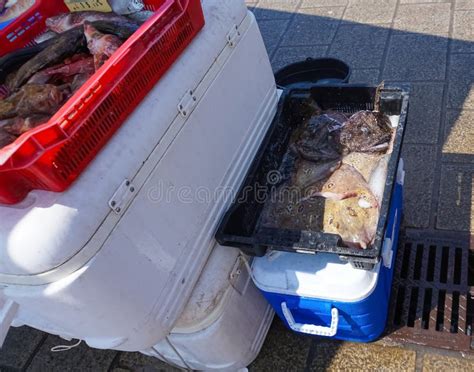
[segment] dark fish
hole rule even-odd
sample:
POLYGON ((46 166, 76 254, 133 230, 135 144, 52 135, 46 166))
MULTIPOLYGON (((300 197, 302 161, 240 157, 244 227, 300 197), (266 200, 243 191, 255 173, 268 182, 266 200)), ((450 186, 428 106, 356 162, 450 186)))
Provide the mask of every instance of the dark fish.
POLYGON ((92 26, 102 33, 107 34, 111 34, 116 36, 124 40, 128 39, 133 33, 137 31, 140 26, 137 24, 130 21, 128 22, 121 21, 119 22, 111 20, 103 21, 97 21, 91 22, 92 26))
POLYGON ((326 115, 319 115, 311 118, 305 131, 301 135, 299 139, 294 143, 293 148, 302 158, 311 161, 318 161, 337 160, 341 158, 341 154, 336 141, 330 130, 331 126, 334 125, 334 121, 326 115))
POLYGON ((17 117, 0 121, 0 127, 6 132, 14 136, 19 136, 24 133, 28 132, 28 131, 37 127, 38 126, 48 122, 50 116, 38 115, 34 115, 26 118, 17 117))
POLYGON ((84 11, 82 12, 75 12, 62 14, 54 17, 48 18, 46 21, 46 26, 51 30, 55 32, 60 33, 74 28, 82 25, 86 22, 103 21, 111 21, 119 23, 129 24, 131 20, 125 17, 116 14, 112 12, 108 13, 92 11, 84 11))
POLYGON ((4 100, 0 101, 0 120, 11 118, 17 116, 26 117, 37 114, 52 115, 59 109, 64 101, 68 96, 69 92, 69 88, 59 87, 52 85, 38 85, 33 84, 23 86, 20 90, 4 100))
POLYGON ((14 136, 8 133, 1 128, 0 129, 0 149, 10 144, 15 141, 17 137, 14 136))
POLYGON ((90 52, 94 57, 94 62, 96 70, 100 68, 118 49, 121 45, 122 41, 116 36, 108 34, 104 34, 100 32, 93 26, 89 23, 87 21, 84 25, 84 33, 86 37, 87 41, 87 46, 90 52))
POLYGON ((58 36, 57 38, 49 40, 45 43, 52 43, 40 52, 34 57, 24 64, 16 73, 13 79, 9 83, 9 88, 13 91, 15 91, 28 81, 29 78, 39 71, 54 64, 62 62, 66 58, 74 54, 79 52, 85 48, 85 38, 82 30, 78 28, 58 36))
POLYGON ((84 73, 82 74, 77 74, 74 78, 70 86, 71 86, 71 92, 74 93, 84 85, 87 81, 93 74, 94 73, 84 73))
POLYGON ((351 116, 339 132, 339 141, 342 147, 349 152, 357 151, 358 152, 383 152, 387 150, 392 136, 392 131, 390 119, 384 113, 369 111, 360 111, 351 116))
POLYGON ((88 57, 79 59, 70 63, 66 63, 50 67, 46 69, 40 71, 34 75, 29 79, 28 84, 44 84, 49 82, 53 78, 57 78, 73 76, 79 74, 93 74, 95 70, 93 57, 88 57))
POLYGON ((0 85, 0 100, 2 100, 8 97, 10 93, 8 87, 5 85, 0 85))
POLYGON ((29 47, 22 48, 8 54, 0 58, 0 83, 4 83, 7 76, 18 69, 18 67, 22 65, 35 56, 40 52, 46 48, 54 43, 55 39, 51 39, 42 43, 29 47))

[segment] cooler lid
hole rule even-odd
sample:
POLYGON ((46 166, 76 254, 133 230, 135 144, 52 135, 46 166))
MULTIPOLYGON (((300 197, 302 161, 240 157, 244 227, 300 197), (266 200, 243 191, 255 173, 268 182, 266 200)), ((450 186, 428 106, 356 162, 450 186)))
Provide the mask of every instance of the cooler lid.
POLYGON ((255 258, 252 265, 253 278, 257 287, 263 291, 268 292, 302 297, 347 302, 357 302, 367 297, 374 289, 377 283, 380 266, 380 262, 370 271, 353 268, 350 263, 341 261, 337 255, 322 253, 316 255, 281 252, 274 251, 263 257, 255 258))
POLYGON ((105 226, 110 233, 122 216, 114 215, 108 203, 124 181, 133 179, 153 150, 162 145, 159 140, 166 134, 171 124, 179 114, 177 106, 189 89, 197 86, 226 46, 227 42, 226 36, 230 29, 244 20, 247 12, 244 2, 228 0, 206 0, 203 4, 206 25, 177 61, 148 95, 82 175, 68 191, 61 193, 34 191, 22 203, 12 206, 0 206, 0 282, 15 282, 14 276, 27 276, 38 275, 50 271, 83 254, 85 263, 91 256, 80 251, 87 245, 91 245, 99 228, 105 226), (9 279, 3 281, 2 276, 9 279))

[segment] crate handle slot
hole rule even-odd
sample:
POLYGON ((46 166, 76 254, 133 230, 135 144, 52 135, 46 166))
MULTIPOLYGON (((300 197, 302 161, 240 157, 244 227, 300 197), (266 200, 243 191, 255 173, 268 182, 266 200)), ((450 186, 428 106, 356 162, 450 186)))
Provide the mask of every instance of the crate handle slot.
POLYGON ((329 327, 320 326, 318 325, 308 324, 296 323, 293 316, 286 303, 282 301, 281 306, 283 314, 290 328, 294 331, 306 334, 313 335, 323 336, 328 337, 332 337, 336 335, 337 331, 339 318, 338 309, 334 307, 331 310, 331 323, 329 327))

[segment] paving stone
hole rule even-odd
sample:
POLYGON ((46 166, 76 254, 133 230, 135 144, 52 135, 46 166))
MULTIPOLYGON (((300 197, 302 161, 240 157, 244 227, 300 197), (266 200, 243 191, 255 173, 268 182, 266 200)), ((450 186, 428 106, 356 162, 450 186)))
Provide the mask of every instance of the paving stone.
POLYGON ((450 56, 450 61, 448 75, 449 82, 448 95, 448 108, 470 109, 474 109, 474 67, 474 54, 455 54, 450 56))
POLYGON ((411 85, 409 114, 408 115, 407 126, 404 139, 405 143, 436 144, 438 141, 438 137, 441 119, 442 102, 444 87, 443 83, 415 83, 411 85))
POLYGON ((344 20, 347 20, 362 23, 391 23, 393 19, 395 12, 397 0, 349 0, 349 4, 344 15, 344 20))
POLYGON ((311 367, 311 371, 406 371, 415 371, 416 352, 399 348, 387 347, 371 344, 337 343, 333 341, 317 340, 314 344, 314 352, 311 367))
POLYGON ((74 344, 76 340, 69 342, 55 336, 49 335, 31 362, 27 370, 32 372, 39 371, 107 371, 117 353, 116 351, 108 350, 101 350, 89 348, 84 342, 78 346, 68 351, 62 352, 51 352, 51 348, 58 345, 70 345, 74 344))
POLYGON ((405 143, 402 150, 406 174, 404 192, 404 221, 405 227, 424 228, 429 227, 430 221, 430 213, 432 201, 436 159, 436 150, 435 146, 423 145, 414 145, 405 143))
POLYGON ((352 73, 350 79, 350 83, 357 83, 372 84, 376 85, 376 84, 380 83, 379 78, 379 70, 377 69, 354 69, 356 70, 352 70, 352 73))
POLYGON ((319 45, 330 44, 333 39, 339 25, 342 15, 344 11, 344 7, 325 7, 321 8, 315 8, 301 9, 296 15, 282 41, 282 46, 313 45, 319 45))
POLYGON ((303 0, 303 1, 300 7, 303 8, 319 7, 320 5, 321 7, 328 6, 344 6, 348 5, 349 1, 350 0, 303 0))
POLYGON ((43 339, 45 334, 37 330, 25 326, 17 328, 12 327, 9 331, 6 339, 0 353, 0 371, 5 368, 16 369, 23 369, 35 350, 39 345, 43 339))
POLYGON ((276 71, 288 64, 304 60, 309 57, 314 58, 320 58, 325 56, 328 46, 318 46, 306 47, 302 47, 282 47, 278 48, 272 61, 272 65, 275 72, 276 71))
POLYGON ((289 20, 268 20, 264 21, 259 21, 258 24, 266 47, 268 54, 271 56, 274 52, 278 44, 280 39, 284 32, 288 24, 289 20))
POLYGON ((307 357, 311 344, 312 338, 289 331, 277 317, 274 321, 258 358, 248 367, 251 372, 270 371, 303 371, 305 367, 307 357))
POLYGON ((181 370, 172 366, 156 358, 151 357, 140 353, 130 353, 122 352, 119 358, 117 363, 119 367, 139 372, 149 371, 151 372, 155 371, 162 372, 177 372, 181 370))
POLYGON ((474 111, 465 111, 449 110, 446 115, 446 121, 444 131, 444 140, 442 146, 443 160, 455 161, 460 162, 474 163, 474 111))
POLYGON ((434 36, 410 34, 405 35, 393 35, 390 44, 386 64, 383 73, 384 80, 411 81, 445 80, 448 39, 434 36))
POLYGON ((371 68, 379 68, 381 65, 386 43, 389 35, 389 27, 378 27, 366 25, 341 25, 338 30, 330 48, 328 55, 342 60, 349 64, 352 68, 358 69, 371 68))
POLYGON ((470 0, 455 0, 455 9, 465 10, 466 9, 474 9, 474 1, 470 0))
POLYGON ((441 372, 448 371, 472 371, 474 368, 474 363, 471 359, 459 358, 455 358, 437 354, 425 354, 423 360, 423 371, 441 372))
POLYGON ((465 53, 474 52, 474 10, 468 10, 464 11, 454 11, 454 19, 452 39, 452 52, 458 52, 465 53))
POLYGON ((469 231, 474 222, 474 167, 463 165, 443 165, 441 171, 440 192, 437 213, 437 219, 436 228, 457 231, 469 231))
POLYGON ((260 0, 257 5, 254 12, 255 15, 258 20, 269 19, 287 19, 292 17, 298 5, 299 0, 260 0))
POLYGON ((393 26, 397 33, 408 32, 406 31, 435 35, 447 36, 449 30, 450 20, 451 4, 445 3, 439 4, 415 4, 399 5, 394 21, 394 26, 393 26))

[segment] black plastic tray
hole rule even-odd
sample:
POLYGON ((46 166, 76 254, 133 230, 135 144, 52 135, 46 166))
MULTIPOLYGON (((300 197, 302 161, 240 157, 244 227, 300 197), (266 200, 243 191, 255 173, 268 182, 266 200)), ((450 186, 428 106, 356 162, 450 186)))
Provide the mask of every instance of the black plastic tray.
POLYGON ((270 181, 269 173, 279 169, 286 151, 292 133, 305 117, 309 115, 307 103, 313 100, 324 110, 330 109, 350 114, 362 110, 374 110, 376 86, 342 84, 320 85, 309 84, 284 91, 279 103, 277 114, 251 166, 237 197, 225 215, 216 234, 217 241, 222 245, 238 248, 248 255, 263 256, 268 248, 282 251, 314 253, 319 252, 334 253, 362 267, 373 266, 379 259, 383 242, 391 197, 395 181, 408 110, 409 86, 392 86, 384 88, 381 93, 380 110, 388 115, 400 115, 400 121, 396 132, 392 154, 388 167, 388 174, 374 243, 367 249, 350 248, 343 245, 339 236, 320 232, 257 227, 264 205, 256 196, 257 187, 260 193, 269 191, 274 185, 270 181))

